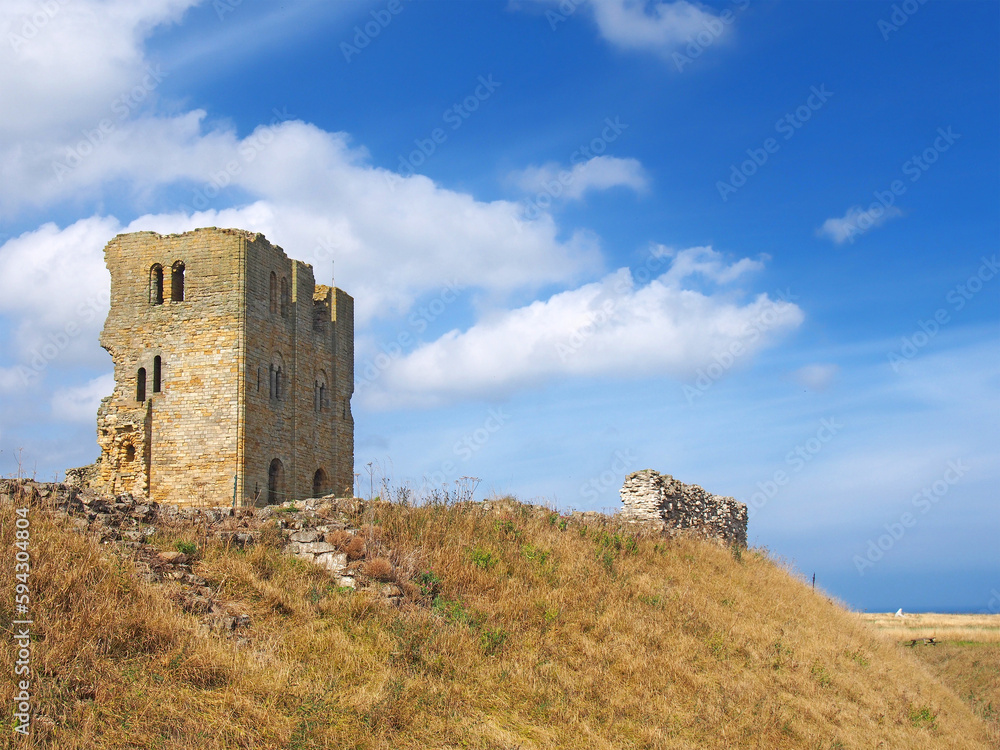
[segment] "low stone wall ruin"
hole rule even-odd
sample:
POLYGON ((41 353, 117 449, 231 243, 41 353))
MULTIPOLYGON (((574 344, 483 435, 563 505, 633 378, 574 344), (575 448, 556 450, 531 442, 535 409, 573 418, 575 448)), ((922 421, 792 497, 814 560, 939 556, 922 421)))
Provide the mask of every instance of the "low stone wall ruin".
POLYGON ((199 615, 209 629, 235 630, 246 625, 245 615, 232 609, 193 571, 190 556, 176 550, 160 551, 151 542, 158 528, 182 528, 199 541, 212 539, 236 549, 263 543, 325 569, 335 586, 370 590, 398 606, 404 595, 404 589, 392 582, 373 578, 363 572, 367 560, 386 552, 352 521, 364 508, 364 501, 329 497, 303 500, 258 508, 199 507, 160 504, 127 494, 110 496, 66 483, 47 483, 28 480, 0 479, 0 504, 18 504, 26 502, 61 521, 64 526, 131 555, 141 576, 150 581, 176 581, 180 588, 180 602, 185 610, 199 615))
POLYGON ((684 484, 669 475, 646 469, 627 475, 620 494, 624 506, 621 513, 623 519, 658 528, 664 531, 687 530, 743 547, 747 545, 747 506, 731 497, 713 495, 697 485, 684 484))

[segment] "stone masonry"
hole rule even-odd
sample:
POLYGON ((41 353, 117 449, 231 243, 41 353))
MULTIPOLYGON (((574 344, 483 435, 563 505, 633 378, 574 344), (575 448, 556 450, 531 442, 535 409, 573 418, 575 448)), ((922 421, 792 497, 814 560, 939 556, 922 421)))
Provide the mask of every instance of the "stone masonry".
POLYGON ((668 475, 648 469, 628 474, 620 491, 624 506, 621 513, 624 519, 658 527, 664 531, 689 530, 717 538, 727 543, 745 547, 747 543, 747 506, 730 497, 713 495, 697 485, 687 485, 668 475))
POLYGON ((353 299, 341 290, 315 283, 312 266, 292 259, 258 232, 210 227, 167 237, 148 231, 118 235, 104 248, 111 279, 111 306, 100 340, 113 359, 115 388, 98 410, 98 442, 102 453, 93 466, 66 472, 69 480, 108 494, 128 493, 154 501, 205 506, 229 505, 235 496, 240 504, 275 504, 294 498, 353 493, 353 420, 350 407, 354 362, 353 299))

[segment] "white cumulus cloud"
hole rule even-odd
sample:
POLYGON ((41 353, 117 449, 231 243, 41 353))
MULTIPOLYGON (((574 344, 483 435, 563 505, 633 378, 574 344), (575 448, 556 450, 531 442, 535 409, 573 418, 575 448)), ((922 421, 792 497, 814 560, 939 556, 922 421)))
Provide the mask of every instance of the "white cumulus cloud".
POLYGON ((119 231, 119 223, 112 218, 93 217, 81 220, 63 229, 51 223, 7 241, 0 249, 0 313, 8 318, 18 359, 39 375, 53 361, 94 361, 97 354, 96 337, 108 311, 110 278, 103 261, 102 247, 119 231))
POLYGON ((672 252, 670 269, 644 286, 637 285, 628 269, 621 269, 600 280, 515 309, 488 316, 465 331, 453 330, 432 343, 420 346, 365 381, 363 372, 358 394, 372 407, 430 406, 466 398, 495 398, 563 376, 657 376, 688 377, 739 341, 747 358, 802 322, 804 314, 796 305, 761 295, 743 304, 726 293, 708 294, 683 288, 680 282, 691 274, 706 273, 716 280, 731 281, 756 267, 756 262, 727 264, 709 247, 672 252))
MULTIPOLYGON (((467 193, 445 189, 422 175, 407 177, 368 164, 365 148, 352 146, 346 133, 331 133, 296 120, 265 125, 241 140, 229 129, 202 130, 202 112, 176 118, 140 120, 121 128, 132 135, 104 145, 65 180, 65 195, 75 195, 113 181, 127 180, 140 192, 172 184, 191 184, 175 212, 143 216, 121 230, 182 231, 203 225, 237 226, 260 231, 295 257, 315 264, 318 278, 329 281, 335 259, 337 283, 357 297, 359 322, 405 312, 419 295, 443 284, 442 272, 458 284, 499 293, 551 283, 564 283, 600 267, 599 243, 591 234, 578 230, 564 240, 550 214, 526 218, 523 206, 510 201, 479 201, 467 193), (213 208, 213 203, 249 195, 251 201, 238 208, 213 208)), ((77 238, 68 236, 55 248, 54 226, 6 246, 0 253, 0 269, 21 270, 41 264, 58 271, 56 259, 69 252, 77 238)), ((72 263, 88 264, 78 283, 90 296, 107 286, 94 283, 103 264, 99 251, 103 244, 89 238, 72 263)), ((119 228, 115 218, 92 218, 88 223, 106 243, 119 228)), ((52 279, 40 272, 34 294, 41 297, 54 291, 52 279)), ((14 201, 16 191, 8 185, 4 196, 14 201)), ((30 183, 31 166, 23 164, 25 181, 30 183)))
POLYGON ((532 166, 512 174, 511 178, 518 187, 526 192, 547 194, 552 198, 579 199, 589 190, 604 190, 619 186, 627 187, 639 193, 647 189, 649 180, 645 171, 638 159, 597 156, 583 162, 577 163, 568 169, 554 162, 539 166, 532 166))
POLYGON ((95 418, 101 399, 112 394, 114 387, 114 379, 112 374, 108 373, 93 379, 81 386, 72 386, 61 388, 54 393, 51 400, 51 407, 54 415, 65 421, 92 423, 95 418))
POLYGON ((868 231, 883 224, 890 219, 900 217, 904 214, 898 207, 892 206, 884 208, 877 204, 866 210, 859 206, 850 207, 842 218, 828 218, 817 231, 818 235, 827 237, 837 244, 848 242, 853 243, 856 238, 868 231))
POLYGON ((560 19, 565 19, 565 7, 589 7, 601 37, 622 49, 644 51, 666 56, 682 48, 696 38, 707 33, 712 41, 724 38, 730 33, 728 24, 709 8, 683 0, 575 0, 571 3, 561 0, 539 0, 557 6, 550 13, 558 13, 560 19))
POLYGON ((112 103, 141 83, 147 66, 142 43, 155 27, 180 20, 186 10, 202 0, 48 0, 4 0, 0 12, 0 85, 5 105, 0 110, 0 138, 36 137, 41 133, 63 136, 96 126, 99 121, 110 116, 112 103))

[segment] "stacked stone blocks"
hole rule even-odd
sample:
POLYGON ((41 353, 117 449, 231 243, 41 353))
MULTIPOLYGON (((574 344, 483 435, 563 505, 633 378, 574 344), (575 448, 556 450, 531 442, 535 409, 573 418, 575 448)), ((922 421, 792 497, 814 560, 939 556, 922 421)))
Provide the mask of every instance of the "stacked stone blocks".
POLYGON ((353 419, 349 408, 353 387, 353 299, 339 289, 315 284, 311 266, 292 259, 258 233, 232 229, 208 228, 166 237, 149 231, 119 235, 104 250, 111 277, 111 308, 100 340, 114 361, 115 389, 98 410, 98 437, 101 455, 93 469, 77 473, 96 488, 113 494, 127 492, 159 501, 213 506, 223 502, 280 502, 289 498, 334 493, 350 494, 353 483, 353 419), (175 288, 179 268, 182 290, 175 288))
POLYGON ((668 475, 648 469, 628 474, 619 493, 623 503, 622 518, 666 531, 691 531, 722 540, 726 543, 745 547, 747 543, 747 506, 730 497, 713 495, 697 485, 685 484, 668 475))

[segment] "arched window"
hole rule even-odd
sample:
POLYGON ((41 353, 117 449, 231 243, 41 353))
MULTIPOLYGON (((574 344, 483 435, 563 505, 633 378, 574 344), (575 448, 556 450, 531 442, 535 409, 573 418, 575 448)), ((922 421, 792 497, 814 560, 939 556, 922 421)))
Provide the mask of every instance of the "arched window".
POLYGON ((185 266, 183 262, 177 261, 172 265, 171 280, 171 301, 177 302, 184 301, 185 285, 184 275, 185 273, 185 266))
POLYGON ((125 454, 125 459, 127 462, 131 462, 135 460, 136 454, 136 450, 133 444, 129 443, 126 447, 125 454))
POLYGON ((277 303, 278 295, 276 274, 272 271, 270 274, 269 293, 269 309, 271 314, 275 314, 277 311, 277 303))
POLYGON ((283 464, 279 459, 275 458, 270 463, 268 471, 268 487, 267 504, 281 503, 284 499, 283 476, 283 464))
POLYGON ((289 295, 288 284, 286 277, 282 277, 281 280, 280 305, 280 311, 281 317, 286 318, 288 314, 289 295))
POLYGON ((154 357, 153 376, 153 392, 157 393, 161 392, 161 357, 158 355, 154 357))
POLYGON ((163 269, 160 264, 154 264, 150 271, 150 281, 149 300, 150 304, 155 305, 163 304, 164 298, 164 278, 163 269))
POLYGON ((146 399, 146 372, 145 368, 139 368, 137 374, 136 397, 136 402, 144 402, 146 399))
POLYGON ((315 498, 323 497, 327 493, 328 481, 326 472, 320 467, 315 473, 313 479, 313 491, 312 496, 315 498))

